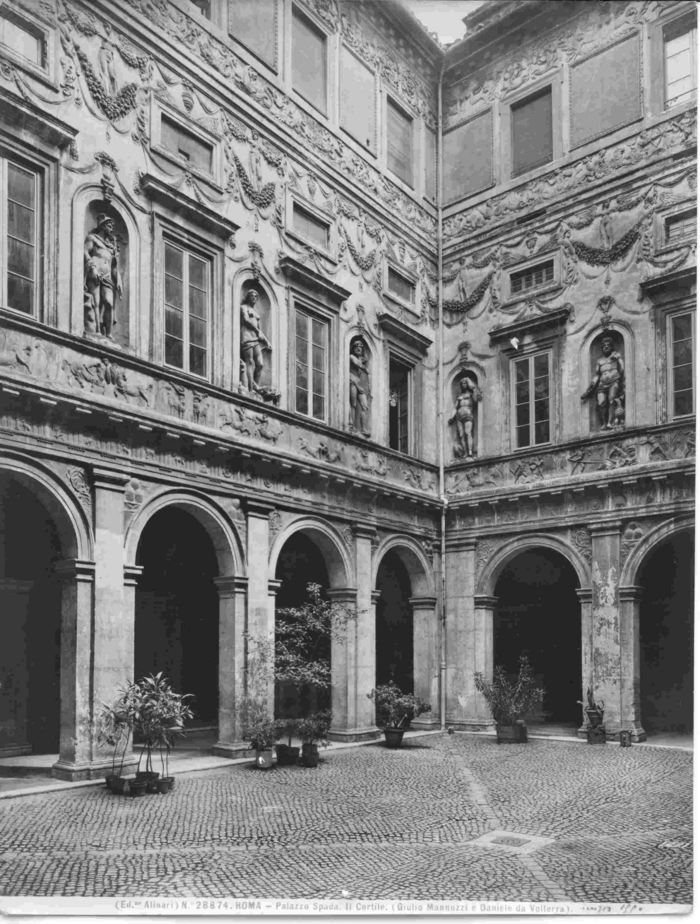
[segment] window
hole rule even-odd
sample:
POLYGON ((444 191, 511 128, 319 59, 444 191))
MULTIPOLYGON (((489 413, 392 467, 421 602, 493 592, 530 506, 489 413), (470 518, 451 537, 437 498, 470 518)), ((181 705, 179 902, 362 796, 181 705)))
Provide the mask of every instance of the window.
POLYGON ((2 267, 2 304, 10 308, 29 314, 36 314, 39 247, 38 242, 38 174, 7 159, 0 158, 0 184, 2 196, 2 223, 0 227, 0 236, 3 242, 0 260, 2 267))
POLYGON ((511 295, 518 295, 543 286, 554 280, 554 261, 551 260, 511 274, 510 278, 511 290, 511 295))
POLYGON ((541 353, 514 361, 515 380, 514 397, 516 447, 521 448, 550 442, 550 365, 548 353, 541 353))
POLYGON ((325 115, 327 106, 327 45, 325 35, 295 9, 293 13, 292 46, 292 82, 294 89, 325 115))
POLYGON ((673 244, 696 236, 696 230, 697 220, 696 209, 690 209, 680 213, 667 217, 665 221, 665 242, 668 244, 673 244))
POLYGON ((376 124, 375 77, 373 72, 356 57, 348 48, 343 45, 340 52, 340 126, 363 145, 374 152, 375 146, 376 124))
POLYGON ((0 13, 0 43, 6 46, 16 54, 42 68, 46 67, 45 52, 45 38, 44 33, 36 29, 30 24, 9 10, 3 9, 0 13))
POLYGON ((663 31, 664 53, 664 85, 665 95, 664 104, 667 109, 692 99, 697 85, 697 72, 696 25, 694 17, 684 17, 667 25, 663 31))
POLYGON ((271 66, 275 67, 277 56, 277 0, 238 0, 228 4, 229 14, 229 32, 232 37, 243 44, 266 63, 271 66))
POLYGON ((210 0, 190 0, 190 3, 198 9, 206 19, 211 19, 211 4, 210 0))
POLYGON ((552 161, 553 153, 552 92, 550 86, 532 96, 511 106, 512 130, 512 173, 515 177, 552 161))
POLYGON ((161 143, 167 150, 186 161, 198 169, 208 174, 213 174, 213 146, 188 131, 166 116, 161 115, 161 143))
POLYGON ((330 226, 302 207, 295 202, 293 205, 293 228, 295 232, 306 240, 312 243, 317 247, 328 250, 330 245, 330 226))
POLYGON ((404 453, 410 453, 410 392, 411 368, 391 356, 389 371, 389 384, 390 388, 389 399, 389 447, 404 453))
POLYGON ((173 243, 165 242, 165 361, 167 365, 204 377, 208 375, 208 330, 210 310, 211 272, 211 263, 173 243))
POLYGON ((295 355, 296 363, 295 384, 296 388, 295 407, 297 412, 319 420, 325 420, 327 415, 328 371, 328 323, 297 308, 296 313, 296 344, 295 355))
POLYGON ((413 187, 413 120, 387 98, 387 163, 388 169, 409 186, 413 187))
POLYGON ((415 301, 415 284, 389 266, 388 271, 387 280, 389 293, 390 292, 401 300, 413 304, 415 301))
POLYGON ((672 315, 669 319, 669 327, 671 354, 670 367, 671 377, 672 417, 678 417, 694 413, 693 361, 694 315, 693 311, 680 314, 672 315))

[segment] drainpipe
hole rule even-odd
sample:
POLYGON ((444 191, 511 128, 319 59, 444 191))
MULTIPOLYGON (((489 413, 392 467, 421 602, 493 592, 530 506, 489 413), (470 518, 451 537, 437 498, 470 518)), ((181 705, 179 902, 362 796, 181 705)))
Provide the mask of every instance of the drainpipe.
POLYGON ((443 114, 442 100, 444 65, 444 58, 441 67, 438 88, 438 126, 436 144, 437 168, 437 264, 438 308, 438 368, 437 373, 438 411, 437 415, 438 435, 439 494, 442 506, 440 532, 440 592, 439 597, 441 652, 440 671, 440 727, 444 732, 446 725, 446 684, 447 666, 446 611, 445 588, 446 513, 447 501, 445 493, 445 442, 444 425, 445 407, 443 377, 444 352, 443 297, 443 196, 443 114))

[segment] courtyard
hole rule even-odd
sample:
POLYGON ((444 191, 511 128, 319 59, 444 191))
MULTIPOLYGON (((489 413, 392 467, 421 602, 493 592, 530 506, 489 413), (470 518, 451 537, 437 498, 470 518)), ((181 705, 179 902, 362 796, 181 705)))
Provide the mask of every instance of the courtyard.
POLYGON ((499 746, 487 735, 433 733, 408 737, 399 751, 376 744, 328 749, 318 769, 280 767, 262 772, 246 761, 206 770, 179 772, 173 793, 137 799, 112 795, 101 786, 89 785, 0 799, 0 895, 9 896, 128 897, 339 900, 587 902, 689 904, 692 900, 692 752, 688 749, 644 745, 591 747, 579 742, 532 737, 527 746, 499 746))

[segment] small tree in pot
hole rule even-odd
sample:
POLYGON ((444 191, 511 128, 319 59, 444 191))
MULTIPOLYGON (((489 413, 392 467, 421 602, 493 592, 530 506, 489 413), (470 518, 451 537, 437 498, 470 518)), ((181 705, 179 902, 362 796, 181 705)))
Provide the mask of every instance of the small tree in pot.
POLYGON ((485 698, 495 722, 498 743, 523 743, 527 741, 527 729, 523 720, 545 693, 538 685, 527 656, 523 654, 519 659, 519 673, 516 681, 511 681, 502 666, 495 666, 492 680, 490 684, 481 673, 475 673, 474 677, 476 688, 485 698))
POLYGON ((600 701, 596 702, 594 696, 592 687, 587 688, 587 702, 579 701, 577 702, 584 707, 584 714, 587 724, 591 727, 597 727, 603 724, 604 712, 604 702, 600 701))
POLYGON ((431 705, 421 698, 410 694, 404 694, 394 681, 376 687, 367 695, 375 704, 377 725, 383 728, 387 747, 399 747, 402 742, 404 733, 411 719, 431 710, 431 705))
POLYGON ((299 720, 296 725, 297 732, 302 742, 301 764, 309 768, 317 767, 320 759, 319 752, 319 747, 328 747, 327 736, 331 725, 332 715, 330 710, 325 710, 305 717, 299 720))

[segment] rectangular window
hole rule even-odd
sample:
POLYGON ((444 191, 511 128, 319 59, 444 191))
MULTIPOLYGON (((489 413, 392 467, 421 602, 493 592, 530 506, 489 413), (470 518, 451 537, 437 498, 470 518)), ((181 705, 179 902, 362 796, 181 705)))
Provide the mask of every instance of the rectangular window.
POLYGON ((295 355, 296 364, 295 381, 296 392, 295 407, 297 412, 319 420, 327 420, 328 370, 328 323, 296 308, 296 332, 295 355))
POLYGON ((327 107, 327 44, 325 35, 295 8, 293 12, 292 47, 292 87, 325 115, 327 107))
POLYGON ((429 201, 435 202, 437 198, 437 138, 435 133, 426 129, 426 150, 425 173, 425 196, 429 201))
POLYGON ((524 270, 511 274, 510 278, 511 288, 511 295, 517 295, 543 286, 554 280, 554 261, 552 260, 528 268, 524 270))
POLYGON ((39 248, 38 193, 38 174, 0 157, 0 169, 2 200, 2 221, 0 225, 0 237, 3 241, 1 262, 2 270, 3 305, 26 314, 36 314, 39 248))
POLYGON ((684 17, 666 26, 663 31, 664 49, 664 71, 665 109, 670 108, 693 98, 697 85, 697 33, 695 19, 694 17, 684 17))
POLYGON ((515 361, 513 365, 515 374, 514 389, 514 402, 516 443, 517 449, 550 442, 550 386, 549 353, 542 353, 515 361))
POLYGON ((229 32, 232 37, 243 44, 270 66, 274 66, 276 62, 276 45, 277 41, 276 24, 277 20, 276 11, 277 0, 238 0, 228 4, 229 12, 229 32))
POLYGON ((697 220, 696 209, 690 209, 666 218, 665 223, 665 239, 666 243, 671 244, 691 238, 696 237, 697 220))
POLYGON ((413 187, 413 120, 387 98, 387 124, 386 128, 387 138, 387 163, 388 169, 408 185, 413 187))
POLYGON ((347 48, 343 45, 340 52, 340 125, 364 146, 373 151, 375 147, 376 121, 375 74, 365 65, 347 48))
POLYGON ((390 361, 389 378, 390 391, 389 400, 389 447, 408 454, 410 449, 410 392, 411 368, 403 363, 391 357, 390 361))
POLYGON ((293 225, 294 231, 306 240, 312 243, 316 246, 325 250, 329 250, 330 242, 330 226, 302 207, 295 202, 293 205, 293 225))
POLYGON ((415 284, 389 266, 388 271, 388 290, 397 297, 403 301, 413 304, 415 301, 415 284))
POLYGON ((188 131, 166 116, 161 115, 161 143, 167 150, 183 159, 196 168, 208 174, 213 174, 213 146, 188 131))
POLYGON ((164 278, 165 304, 165 361, 168 365, 202 377, 208 376, 208 335, 210 311, 211 262, 167 241, 164 246, 165 270, 164 278))
POLYGON ((202 14, 206 19, 211 19, 211 4, 210 0, 190 0, 193 6, 195 6, 202 14))
POLYGON ((530 97, 511 106, 512 126, 512 175, 517 176, 552 161, 553 157, 552 106, 552 95, 551 86, 530 97))
POLYGON ((42 32, 9 10, 3 9, 0 13, 0 43, 6 46, 14 52, 34 64, 42 68, 46 67, 45 54, 45 36, 42 32))
POLYGON ((689 312, 682 314, 674 315, 670 319, 672 398, 672 417, 679 417, 694 413, 693 349, 694 331, 694 313, 689 312))

